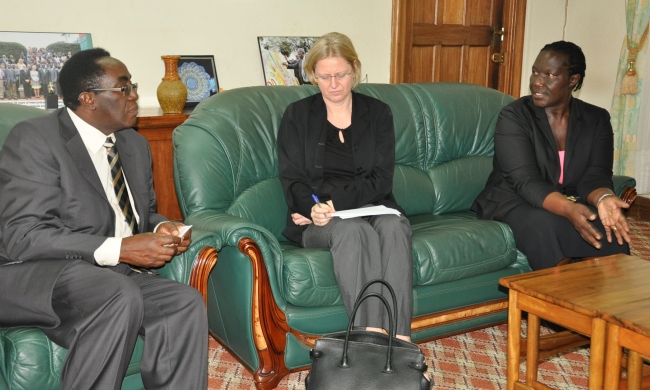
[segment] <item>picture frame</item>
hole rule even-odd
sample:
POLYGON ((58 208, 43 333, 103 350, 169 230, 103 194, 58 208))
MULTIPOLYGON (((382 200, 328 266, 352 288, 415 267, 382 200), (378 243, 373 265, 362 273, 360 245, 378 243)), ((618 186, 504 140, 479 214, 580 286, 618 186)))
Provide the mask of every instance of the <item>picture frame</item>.
POLYGON ((54 109, 64 107, 58 82, 53 81, 51 87, 49 81, 58 78, 58 74, 65 61, 72 55, 80 51, 93 48, 91 33, 40 32, 0 31, 0 63, 4 63, 4 69, 29 68, 36 64, 39 77, 32 80, 30 74, 15 74, 17 79, 16 84, 11 87, 7 86, 1 91, 0 103, 18 104, 45 109, 54 109))
POLYGON ((311 84, 307 75, 302 66, 308 54, 310 48, 319 37, 307 36, 257 36, 265 83, 266 86, 279 85, 296 85, 311 84))
POLYGON ((178 64, 178 73, 188 90, 188 95, 185 107, 193 107, 202 101, 219 92, 219 86, 214 57, 213 55, 181 55, 178 64))

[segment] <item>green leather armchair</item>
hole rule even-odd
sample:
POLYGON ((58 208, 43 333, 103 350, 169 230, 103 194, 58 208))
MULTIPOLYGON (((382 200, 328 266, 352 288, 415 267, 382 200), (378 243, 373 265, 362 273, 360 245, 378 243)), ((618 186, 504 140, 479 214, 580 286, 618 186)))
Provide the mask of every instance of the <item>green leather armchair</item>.
MULTIPOLYGON (((284 111, 289 103, 318 92, 314 86, 295 87, 249 87, 220 93, 201 103, 184 124, 173 132, 175 182, 181 210, 187 223, 216 234, 224 245, 219 249, 219 260, 208 282, 208 315, 211 334, 251 371, 258 389, 272 389, 289 372, 310 366, 309 351, 315 339, 324 333, 344 330, 348 320, 335 279, 329 249, 303 249, 287 241, 281 234, 285 224, 287 209, 279 179, 276 146, 277 131, 284 111)), ((414 274, 412 336, 417 343, 503 322, 507 315, 507 291, 499 289, 498 278, 530 271, 525 255, 517 251, 512 234, 507 225, 498 222, 477 220, 469 208, 483 187, 492 168, 493 134, 499 110, 514 98, 491 89, 469 84, 428 83, 391 85, 360 84, 357 91, 378 98, 392 107, 396 134, 396 163, 393 192, 411 222, 413 233, 414 274)), ((630 178, 626 186, 634 185, 630 178)))
MULTIPOLYGON (((0 389, 31 390, 53 390, 60 389, 60 372, 67 354, 67 350, 51 342, 42 331, 36 328, 22 327, 24 328, 0 328, 0 389)), ((193 241, 188 251, 176 257, 159 271, 161 276, 195 286, 203 286, 202 293, 206 298, 206 289, 207 275, 214 265, 217 257, 215 248, 222 246, 218 238, 211 233, 193 230, 192 236, 193 241)), ((0 104, 0 147, 3 143, 9 132, 17 122, 36 116, 47 114, 45 110, 11 104, 0 104)), ((140 374, 140 360, 143 348, 142 338, 137 343, 121 389, 144 389, 140 374)))

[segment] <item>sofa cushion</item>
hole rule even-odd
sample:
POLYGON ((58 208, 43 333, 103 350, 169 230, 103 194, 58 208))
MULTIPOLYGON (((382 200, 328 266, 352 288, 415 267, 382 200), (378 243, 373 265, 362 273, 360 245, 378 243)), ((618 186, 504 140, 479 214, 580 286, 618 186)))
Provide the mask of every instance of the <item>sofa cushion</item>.
MULTIPOLYGON (((11 329, 0 329, 0 354, 2 365, 0 369, 0 389, 10 388, 15 389, 60 389, 60 376, 68 350, 50 341, 40 329, 34 328, 13 328, 11 329), (12 385, 3 388, 3 383, 12 385)), ((143 339, 139 336, 129 363, 122 389, 142 389, 142 383, 140 379, 140 362, 143 350, 143 339)))
POLYGON ((517 261, 517 251, 514 240, 507 225, 498 222, 479 220, 470 212, 439 215, 423 215, 410 218, 413 234, 413 246, 414 286, 423 286, 458 280, 499 270, 509 267, 517 261))
MULTIPOLYGON (((508 268, 517 262, 517 252, 514 241, 507 226, 498 222, 477 220, 472 212, 441 215, 423 215, 410 217, 413 235, 414 286, 428 286, 477 276, 508 268)), ((303 248, 290 244, 282 245, 284 259, 282 273, 285 297, 288 303, 303 307, 316 307, 340 305, 342 301, 333 270, 331 255, 328 248, 303 248)))
POLYGON ((47 114, 48 111, 32 107, 6 103, 2 103, 0 106, 0 147, 2 146, 7 136, 11 130, 17 123, 30 118, 47 114))
POLYGON ((343 303, 334 273, 331 253, 328 248, 301 248, 296 245, 286 243, 282 245, 284 259, 282 273, 283 282, 285 289, 285 298, 288 303, 303 307, 314 307, 338 305, 343 303))
POLYGON ((58 346, 50 341, 41 330, 34 328, 17 328, 0 330, 0 338, 4 357, 2 361, 3 365, 0 369, 0 373, 14 389, 56 389, 60 388, 59 382, 60 374, 67 352, 64 348, 58 346))

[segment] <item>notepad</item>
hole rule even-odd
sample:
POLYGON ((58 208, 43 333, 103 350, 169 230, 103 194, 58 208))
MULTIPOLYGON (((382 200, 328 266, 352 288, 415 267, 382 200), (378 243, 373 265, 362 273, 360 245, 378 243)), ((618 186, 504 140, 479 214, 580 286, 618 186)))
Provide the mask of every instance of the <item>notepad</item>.
POLYGON ((381 215, 391 214, 400 216, 401 214, 398 210, 381 205, 377 206, 365 207, 360 208, 333 212, 331 216, 339 217, 343 219, 366 216, 381 215))

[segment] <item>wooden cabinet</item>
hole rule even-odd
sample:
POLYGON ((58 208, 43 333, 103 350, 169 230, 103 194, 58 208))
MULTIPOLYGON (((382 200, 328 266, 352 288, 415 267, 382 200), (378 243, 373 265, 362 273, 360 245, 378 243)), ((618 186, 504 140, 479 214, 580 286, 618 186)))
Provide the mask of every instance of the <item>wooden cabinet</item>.
POLYGON ((173 166, 173 155, 172 134, 173 130, 187 119, 192 109, 186 109, 181 115, 163 115, 161 108, 141 108, 134 128, 149 141, 153 160, 153 167, 154 189, 157 196, 158 212, 171 220, 183 220, 175 190, 173 166))

